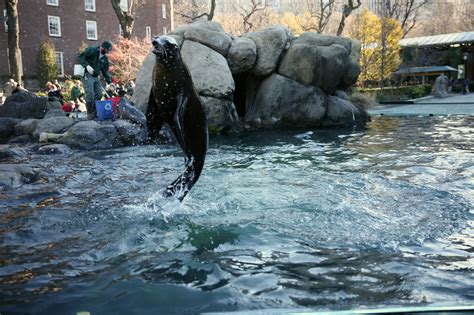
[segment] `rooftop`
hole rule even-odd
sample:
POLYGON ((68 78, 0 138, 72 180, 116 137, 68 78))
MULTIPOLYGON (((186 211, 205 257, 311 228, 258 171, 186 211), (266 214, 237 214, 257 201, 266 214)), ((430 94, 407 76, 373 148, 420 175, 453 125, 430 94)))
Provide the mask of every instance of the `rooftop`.
POLYGON ((412 38, 405 38, 400 41, 400 45, 403 47, 422 47, 443 46, 447 46, 459 44, 474 44, 474 31, 469 32, 465 32, 448 34, 429 36, 418 37, 412 38))
POLYGON ((447 71, 453 72, 457 72, 458 70, 452 67, 448 66, 426 66, 424 67, 419 67, 403 68, 398 70, 393 74, 409 74, 426 73, 430 73, 449 72, 447 71))

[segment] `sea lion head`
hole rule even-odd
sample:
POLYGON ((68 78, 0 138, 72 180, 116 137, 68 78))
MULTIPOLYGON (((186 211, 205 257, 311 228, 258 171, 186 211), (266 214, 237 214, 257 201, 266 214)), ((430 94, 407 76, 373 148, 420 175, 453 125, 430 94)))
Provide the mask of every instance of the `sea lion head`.
POLYGON ((152 52, 157 56, 157 60, 163 64, 168 65, 174 63, 180 56, 179 47, 176 41, 173 37, 168 36, 164 36, 154 37, 152 40, 153 49, 152 52))

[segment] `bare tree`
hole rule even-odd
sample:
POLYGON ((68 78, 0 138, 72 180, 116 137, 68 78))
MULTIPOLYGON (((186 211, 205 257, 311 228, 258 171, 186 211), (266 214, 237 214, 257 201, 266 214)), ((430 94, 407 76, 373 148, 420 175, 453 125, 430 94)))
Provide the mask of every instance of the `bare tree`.
POLYGON ((8 39, 8 52, 9 68, 11 77, 16 81, 21 84, 22 75, 20 58, 19 37, 19 33, 18 6, 18 0, 5 0, 5 5, 7 13, 7 23, 8 31, 7 35, 8 39))
POLYGON ((234 3, 234 8, 237 12, 243 19, 244 33, 248 32, 254 29, 255 25, 255 18, 258 18, 259 12, 263 13, 268 6, 269 5, 263 4, 257 0, 251 0, 250 6, 240 5, 235 5, 234 3))
POLYGON ((385 9, 387 17, 393 18, 399 21, 401 25, 403 32, 403 38, 414 28, 418 21, 422 9, 427 3, 428 5, 429 0, 384 0, 382 3, 384 11, 385 9))
POLYGON ((343 10, 340 23, 336 34, 337 36, 341 36, 345 26, 345 22, 352 12, 361 6, 361 0, 347 0, 347 1, 343 6, 343 10))
POLYGON ((175 1, 174 7, 175 7, 174 13, 180 17, 179 21, 186 23, 192 22, 200 19, 204 17, 209 21, 213 20, 215 14, 216 6, 216 0, 206 1, 200 1, 196 0, 188 1, 181 1, 175 1))
POLYGON ((322 34, 330 21, 335 5, 336 0, 307 0, 302 4, 292 4, 293 9, 296 13, 300 25, 303 31, 315 31, 322 34))
POLYGON ((130 39, 134 24, 134 17, 137 7, 138 7, 146 2, 146 0, 128 0, 128 4, 127 7, 123 7, 120 0, 111 0, 111 4, 118 19, 123 33, 124 38, 130 39))

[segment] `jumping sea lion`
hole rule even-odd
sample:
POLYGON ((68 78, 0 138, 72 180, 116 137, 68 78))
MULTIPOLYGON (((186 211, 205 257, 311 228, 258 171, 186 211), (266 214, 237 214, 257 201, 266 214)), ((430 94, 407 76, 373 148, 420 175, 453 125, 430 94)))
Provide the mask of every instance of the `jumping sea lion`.
POLYGON ((196 182, 201 174, 208 146, 208 133, 206 116, 199 96, 193 84, 191 76, 181 57, 179 47, 175 39, 169 36, 160 36, 152 39, 153 51, 156 57, 153 73, 153 82, 146 113, 148 130, 151 140, 156 139, 164 122, 168 124, 185 154, 185 171, 169 185, 164 193, 165 196, 176 196, 181 202, 196 182))

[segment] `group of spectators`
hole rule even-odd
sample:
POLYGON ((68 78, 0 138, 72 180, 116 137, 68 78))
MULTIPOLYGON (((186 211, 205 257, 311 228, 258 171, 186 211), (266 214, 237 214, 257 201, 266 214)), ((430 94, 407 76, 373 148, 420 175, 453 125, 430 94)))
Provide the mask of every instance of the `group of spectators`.
MULTIPOLYGON (((97 112, 95 102, 105 97, 124 97, 127 95, 132 96, 135 85, 133 81, 129 81, 126 85, 120 82, 113 81, 109 71, 109 61, 107 55, 112 49, 112 43, 106 40, 99 46, 89 46, 78 55, 77 62, 84 67, 84 73, 80 80, 75 81, 70 93, 69 101, 65 101, 64 90, 57 80, 54 82, 47 82, 45 91, 49 99, 59 101, 62 105, 62 110, 67 113, 78 112, 87 112, 87 119, 97 119, 97 112), (99 79, 99 74, 107 83, 105 91, 99 79)), ((21 85, 10 79, 5 85, 4 89, 6 98, 12 94, 22 91, 26 91, 21 85)))

